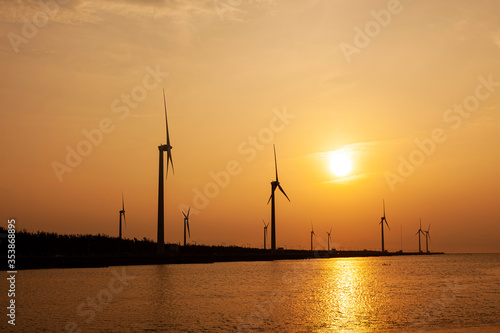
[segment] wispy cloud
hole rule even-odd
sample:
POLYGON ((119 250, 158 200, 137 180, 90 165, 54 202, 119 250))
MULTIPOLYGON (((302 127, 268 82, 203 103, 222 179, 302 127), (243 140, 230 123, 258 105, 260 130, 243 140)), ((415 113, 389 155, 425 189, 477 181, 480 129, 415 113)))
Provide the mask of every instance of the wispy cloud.
POLYGON ((66 4, 57 6, 57 10, 52 7, 43 6, 43 2, 32 0, 20 0, 14 1, 0 0, 2 11, 0 14, 0 20, 4 22, 15 23, 20 23, 27 19, 31 20, 33 16, 40 12, 46 12, 49 10, 56 10, 55 15, 51 15, 49 21, 70 24, 93 23, 103 21, 106 16, 111 15, 137 19, 152 18, 167 18, 174 22, 184 22, 202 16, 215 16, 215 12, 209 1, 175 1, 153 0, 140 1, 132 0, 105 1, 87 0, 76 0, 70 1, 66 4))
POLYGON ((363 173, 361 174, 357 174, 349 176, 339 178, 323 182, 324 183, 335 183, 339 184, 346 183, 362 179, 363 178, 365 178, 371 175, 373 175, 376 173, 363 173))

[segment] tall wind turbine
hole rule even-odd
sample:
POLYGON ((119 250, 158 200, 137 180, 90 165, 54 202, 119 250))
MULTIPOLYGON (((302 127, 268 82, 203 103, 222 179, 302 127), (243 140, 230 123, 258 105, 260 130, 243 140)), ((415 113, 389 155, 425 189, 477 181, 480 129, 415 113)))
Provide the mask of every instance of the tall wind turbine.
POLYGON ((187 226, 187 231, 189 235, 189 239, 190 238, 189 221, 190 206, 187 213, 187 216, 183 211, 182 213, 184 216, 184 246, 186 246, 186 228, 187 226))
POLYGON ((123 191, 122 193, 122 210, 119 211, 119 239, 122 239, 122 215, 123 217, 124 226, 126 226, 125 211, 124 206, 124 202, 123 191))
POLYGON ((271 248, 272 250, 276 250, 276 234, 275 213, 275 192, 276 188, 279 188, 281 192, 285 195, 289 202, 290 200, 284 191, 280 184, 278 180, 278 173, 277 166, 276 151, 275 147, 273 144, 274 152, 275 166, 276 176, 276 180, 271 182, 271 195, 268 201, 268 205, 270 200, 271 202, 271 248))
POLYGON ((328 247, 328 253, 330 250, 330 243, 332 228, 331 228, 329 232, 325 232, 327 233, 328 247))
POLYGON ((420 234, 425 235, 423 230, 421 228, 421 217, 420 220, 420 226, 416 234, 417 236, 418 234, 419 242, 419 253, 422 252, 421 249, 421 241, 420 234))
POLYGON ((267 230, 269 223, 268 221, 267 225, 263 219, 262 221, 264 225, 264 250, 266 250, 266 246, 267 234, 267 230))
POLYGON ((387 226, 387 227, 390 232, 390 228, 386 219, 385 214, 385 200, 383 200, 383 215, 379 224, 381 225, 381 232, 382 248, 382 252, 385 252, 384 241, 384 221, 387 226))
POLYGON ((172 173, 174 170, 171 151, 172 147, 170 143, 167 114, 165 94, 163 89, 164 104, 164 108, 166 124, 166 137, 167 143, 162 145, 158 146, 159 152, 159 175, 158 198, 158 217, 157 240, 157 254, 164 254, 164 187, 163 164, 163 160, 164 152, 167 152, 167 165, 165 179, 168 175, 169 161, 172 167, 172 173))
POLYGON ((311 251, 313 251, 313 236, 315 235, 312 223, 311 225, 311 229, 312 227, 311 234, 311 251))
POLYGON ((426 252, 429 253, 428 246, 428 241, 430 241, 430 233, 429 235, 430 227, 430 223, 429 226, 427 230, 425 231, 424 229, 423 233, 425 233, 426 241, 426 252))

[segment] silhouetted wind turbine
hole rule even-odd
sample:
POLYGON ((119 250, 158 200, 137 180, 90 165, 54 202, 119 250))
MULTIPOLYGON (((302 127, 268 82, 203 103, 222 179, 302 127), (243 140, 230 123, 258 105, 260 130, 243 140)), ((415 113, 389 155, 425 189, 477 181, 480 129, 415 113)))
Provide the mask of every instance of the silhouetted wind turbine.
POLYGON ((390 228, 386 219, 385 214, 385 200, 383 200, 383 216, 379 224, 381 225, 381 232, 382 248, 382 252, 385 252, 384 243, 384 221, 390 232, 390 228))
POLYGON ((426 241, 426 252, 429 253, 428 246, 428 241, 430 241, 430 233, 429 235, 430 227, 430 223, 429 226, 427 230, 425 231, 424 229, 423 233, 425 233, 426 241))
POLYGON ((271 189, 272 187, 271 195, 268 201, 268 205, 270 200, 271 202, 271 248, 272 250, 276 250, 276 233, 275 212, 275 192, 276 188, 279 188, 281 192, 285 195, 289 202, 290 200, 284 191, 280 184, 278 180, 278 172, 277 167, 276 150, 274 144, 273 146, 274 150, 275 166, 276 176, 276 180, 271 182, 271 189))
POLYGON ((267 230, 269 223, 268 221, 267 225, 263 219, 262 221, 264 225, 264 250, 266 250, 266 246, 267 234, 267 230))
POLYGON ((311 229, 312 227, 311 234, 311 251, 313 251, 313 237, 315 234, 313 229, 313 225, 311 223, 311 229))
POLYGON ((124 202, 123 191, 122 193, 122 210, 119 211, 119 239, 122 239, 122 216, 123 214, 123 218, 124 226, 126 226, 125 212, 124 206, 124 202))
POLYGON ((421 228, 421 217, 420 219, 420 226, 416 234, 417 236, 418 234, 419 242, 419 253, 422 252, 421 249, 421 241, 420 234, 421 234, 425 235, 423 230, 421 228))
POLYGON ((168 166, 170 161, 172 168, 172 172, 174 172, 174 169, 171 152, 172 147, 170 143, 167 114, 165 94, 163 89, 164 104, 164 108, 166 124, 166 137, 167 143, 162 145, 158 146, 159 152, 159 176, 158 199, 158 217, 157 240, 157 254, 164 254, 164 187, 163 164, 163 160, 164 152, 167 152, 167 165, 165 178, 168 174, 168 166))
POLYGON ((183 211, 182 213, 184 216, 184 246, 186 246, 186 228, 187 226, 187 231, 189 235, 189 239, 190 238, 189 221, 190 206, 187 213, 187 216, 183 211))
POLYGON ((331 228, 329 232, 325 232, 327 233, 328 247, 328 253, 330 250, 330 243, 332 228, 331 228))

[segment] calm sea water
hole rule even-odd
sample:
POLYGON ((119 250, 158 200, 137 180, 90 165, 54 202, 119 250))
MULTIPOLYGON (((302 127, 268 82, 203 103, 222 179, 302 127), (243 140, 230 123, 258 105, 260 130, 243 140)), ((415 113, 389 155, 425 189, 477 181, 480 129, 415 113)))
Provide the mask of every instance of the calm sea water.
MULTIPOLYGON (((12 330, 3 313, 0 331, 35 332, 143 332, 409 332, 460 329, 477 331, 500 332, 500 254, 451 255, 411 256, 375 258, 323 259, 292 261, 220 263, 210 264, 140 266, 81 269, 63 269, 19 271, 17 275, 16 313, 16 329, 12 330)), ((2 278, 2 294, 9 288, 2 278)))

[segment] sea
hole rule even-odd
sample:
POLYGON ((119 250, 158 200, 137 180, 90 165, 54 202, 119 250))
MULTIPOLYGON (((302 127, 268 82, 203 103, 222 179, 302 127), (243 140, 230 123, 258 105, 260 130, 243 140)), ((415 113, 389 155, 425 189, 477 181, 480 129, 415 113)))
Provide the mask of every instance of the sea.
MULTIPOLYGON (((231 262, 203 264, 124 266, 97 268, 21 270, 16 273, 15 302, 15 326, 8 323, 7 297, 2 297, 3 311, 0 327, 0 332, 500 332, 500 254, 444 254, 379 257, 291 260, 260 262, 231 262)), ((0 292, 6 296, 9 286, 6 279, 8 273, 4 271, 0 292)))

